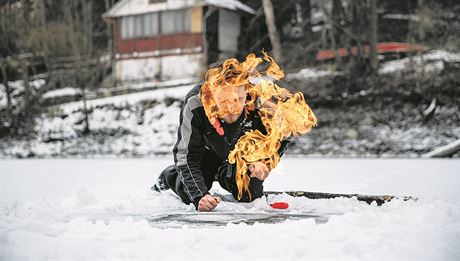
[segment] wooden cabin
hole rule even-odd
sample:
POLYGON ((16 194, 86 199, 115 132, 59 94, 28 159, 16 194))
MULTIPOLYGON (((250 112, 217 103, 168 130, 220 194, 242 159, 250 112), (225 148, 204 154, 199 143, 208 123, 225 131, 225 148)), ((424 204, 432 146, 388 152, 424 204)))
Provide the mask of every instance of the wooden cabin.
POLYGON ((194 78, 202 78, 207 69, 207 65, 220 59, 235 57, 238 51, 238 37, 240 33, 240 23, 241 15, 251 15, 256 11, 236 0, 121 0, 103 15, 106 21, 113 23, 113 35, 115 59, 114 72, 116 80, 122 82, 163 81, 194 78))

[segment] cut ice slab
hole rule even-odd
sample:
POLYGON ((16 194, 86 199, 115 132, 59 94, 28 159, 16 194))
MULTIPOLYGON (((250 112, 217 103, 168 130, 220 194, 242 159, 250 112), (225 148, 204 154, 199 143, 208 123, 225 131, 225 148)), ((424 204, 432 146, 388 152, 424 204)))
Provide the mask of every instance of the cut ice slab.
POLYGON ((185 226, 183 225, 195 226, 226 225, 230 223, 237 224, 243 223, 251 225, 257 223, 274 224, 283 222, 289 220, 312 219, 318 224, 326 223, 331 215, 336 215, 338 214, 308 212, 304 213, 276 212, 223 212, 218 211, 214 212, 192 212, 170 213, 148 217, 148 222, 153 226, 168 227, 185 226))
POLYGON ((193 227, 200 226, 217 226, 226 225, 230 223, 237 224, 243 223, 251 225, 257 223, 273 224, 283 222, 289 220, 312 219, 318 224, 326 223, 331 215, 339 215, 344 213, 326 213, 315 211, 314 207, 304 207, 300 210, 279 209, 275 209, 270 206, 268 202, 275 197, 272 196, 260 198, 250 203, 237 203, 231 194, 223 195, 215 192, 213 196, 218 196, 223 200, 212 212, 199 212, 194 210, 184 211, 176 211, 156 214, 146 218, 151 225, 165 228, 170 227, 180 227, 185 225, 193 227))
MULTIPOLYGON (((110 213, 97 211, 93 212, 87 210, 83 216, 92 222, 103 221, 107 224, 114 221, 119 221, 132 220, 139 221, 146 220, 150 226, 163 229, 188 227, 193 228, 224 226, 230 224, 243 224, 252 225, 257 223, 268 224, 275 224, 287 221, 308 219, 317 224, 322 224, 328 222, 330 217, 334 215, 341 215, 346 212, 327 213, 322 210, 312 206, 304 205, 300 208, 286 209, 274 209, 266 202, 274 196, 259 198, 250 203, 239 203, 235 201, 231 195, 213 194, 218 195, 222 198, 222 202, 211 212, 198 212, 191 206, 187 208, 179 209, 172 209, 155 212, 144 211, 138 212, 129 211, 124 213, 110 213)), ((171 199, 177 196, 168 191, 167 193, 153 195, 171 199)), ((69 215, 63 220, 68 222, 77 217, 73 215, 69 215)), ((278 195, 274 197, 281 197, 278 195)))

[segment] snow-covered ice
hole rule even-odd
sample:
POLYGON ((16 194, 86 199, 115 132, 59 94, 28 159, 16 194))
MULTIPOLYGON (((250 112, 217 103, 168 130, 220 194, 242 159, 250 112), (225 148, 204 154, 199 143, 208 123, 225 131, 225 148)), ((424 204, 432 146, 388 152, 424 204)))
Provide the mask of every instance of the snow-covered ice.
MULTIPOLYGON (((274 224, 228 224, 224 226, 167 226, 149 223, 144 217, 161 213, 194 212, 193 207, 182 204, 173 194, 152 192, 149 188, 158 172, 171 163, 170 157, 153 159, 94 159, 0 160, 1 208, 0 237, 0 260, 39 260, 136 259, 145 260, 205 258, 212 259, 304 259, 308 258, 386 260, 460 260, 460 160, 398 159, 321 159, 285 158, 265 182, 265 190, 301 190, 346 193, 411 195, 419 198, 418 202, 394 200, 379 207, 374 204, 368 205, 355 199, 312 200, 279 195, 268 200, 289 200, 291 212, 300 213, 310 211, 341 213, 330 217, 328 223, 318 224, 312 219, 292 220, 274 224)), ((214 211, 266 211, 265 198, 249 204, 221 203, 214 211)), ((211 193, 228 194, 216 184, 211 193)))

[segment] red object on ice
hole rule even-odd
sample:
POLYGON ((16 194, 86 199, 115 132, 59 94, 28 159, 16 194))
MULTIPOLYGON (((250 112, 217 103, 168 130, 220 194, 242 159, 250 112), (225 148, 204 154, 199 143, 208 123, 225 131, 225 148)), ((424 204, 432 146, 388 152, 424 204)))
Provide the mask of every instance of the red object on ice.
POLYGON ((286 202, 277 202, 270 204, 271 207, 277 209, 287 209, 289 206, 290 205, 286 202))

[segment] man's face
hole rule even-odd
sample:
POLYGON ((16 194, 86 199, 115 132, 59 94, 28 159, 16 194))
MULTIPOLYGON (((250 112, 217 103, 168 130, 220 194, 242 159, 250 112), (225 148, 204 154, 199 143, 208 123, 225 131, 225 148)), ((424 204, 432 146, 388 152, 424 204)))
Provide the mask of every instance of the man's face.
POLYGON ((236 87, 226 87, 219 89, 215 92, 214 97, 216 104, 219 110, 218 114, 221 119, 228 123, 232 123, 236 121, 239 117, 243 111, 245 105, 246 99, 246 88, 243 86, 236 87))

